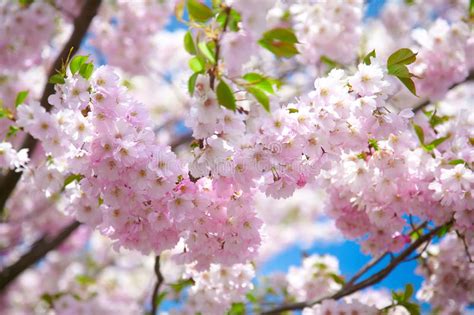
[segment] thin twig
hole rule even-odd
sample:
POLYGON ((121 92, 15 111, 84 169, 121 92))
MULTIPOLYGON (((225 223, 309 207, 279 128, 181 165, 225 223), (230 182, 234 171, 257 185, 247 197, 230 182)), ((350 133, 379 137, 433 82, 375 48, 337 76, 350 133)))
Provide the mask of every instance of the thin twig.
POLYGON ((153 290, 151 303, 152 307, 151 315, 156 315, 158 308, 158 296, 160 287, 162 284, 164 280, 162 273, 161 275, 160 264, 160 255, 156 256, 155 261, 154 270, 157 277, 157 280, 153 290))
POLYGON ((226 15, 224 23, 222 32, 220 36, 216 37, 214 41, 215 43, 215 64, 213 68, 209 70, 210 80, 210 85, 211 89, 214 89, 215 81, 216 76, 218 72, 218 68, 220 53, 220 41, 222 37, 222 33, 223 35, 225 33, 230 19, 231 7, 227 6, 226 6, 224 10, 224 11, 226 15))
MULTIPOLYGON (((283 305, 281 306, 262 313, 267 315, 272 314, 281 314, 282 312, 294 310, 300 310, 306 307, 310 307, 327 299, 332 299, 337 300, 365 288, 375 284, 381 281, 387 276, 401 263, 412 253, 419 247, 426 242, 431 240, 445 225, 441 225, 428 232, 420 237, 398 255, 394 257, 386 267, 374 274, 368 278, 357 283, 348 283, 342 287, 339 291, 332 295, 321 299, 316 300, 283 305)), ((453 221, 451 221, 445 224, 449 224, 453 221)))
POLYGON ((469 251, 469 248, 466 240, 464 235, 460 233, 460 232, 456 230, 456 233, 458 237, 462 240, 464 247, 465 253, 466 251, 466 255, 468 258, 470 263, 474 263, 473 259, 469 251))
MULTIPOLYGON (((57 57, 49 72, 46 85, 45 85, 41 99, 41 106, 47 110, 50 110, 50 105, 48 102, 48 97, 54 93, 54 85, 48 82, 49 78, 56 73, 56 71, 60 69, 67 58, 68 55, 73 55, 77 52, 84 37, 91 23, 93 18, 97 13, 102 0, 87 0, 82 8, 81 12, 74 21, 74 30, 71 36, 61 52, 57 57)), ((21 173, 11 170, 0 182, 0 217, 3 212, 5 205, 9 197, 15 188, 17 183, 21 177, 21 173)), ((23 142, 22 147, 27 149, 31 157, 37 145, 37 140, 28 134, 23 142)))

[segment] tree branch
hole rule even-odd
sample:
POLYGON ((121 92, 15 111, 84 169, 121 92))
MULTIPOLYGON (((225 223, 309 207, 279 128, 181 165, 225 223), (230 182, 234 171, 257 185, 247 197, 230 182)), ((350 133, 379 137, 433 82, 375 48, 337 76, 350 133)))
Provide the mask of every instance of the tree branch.
MULTIPOLYGON (((41 106, 49 111, 51 106, 48 102, 49 96, 54 93, 54 85, 48 82, 49 78, 56 73, 56 70, 59 70, 69 55, 74 55, 78 50, 82 41, 85 36, 94 16, 96 15, 101 4, 102 0, 87 0, 82 8, 81 12, 74 21, 74 30, 65 46, 56 59, 49 72, 41 99, 41 106)), ((3 179, 0 183, 0 215, 3 213, 5 205, 9 197, 15 188, 17 183, 21 177, 21 173, 11 170, 3 179)), ((31 157, 35 150, 37 142, 31 135, 27 134, 21 148, 27 148, 31 157)))
POLYGON ((80 226, 80 222, 74 221, 66 227, 53 238, 45 236, 33 244, 32 248, 17 261, 0 272, 0 291, 1 292, 24 271, 35 264, 41 259, 50 251, 55 249, 59 246, 80 226))
MULTIPOLYGON (((431 240, 446 224, 449 224, 453 221, 450 221, 431 230, 427 233, 421 236, 405 249, 397 256, 394 257, 386 267, 374 274, 368 278, 357 283, 353 283, 356 281, 350 281, 342 287, 339 291, 332 295, 315 301, 302 302, 284 305, 278 307, 262 313, 267 315, 274 314, 279 314, 286 311, 296 310, 300 310, 306 307, 310 307, 327 299, 332 299, 337 300, 348 295, 377 283, 384 279, 387 276, 412 253, 424 243, 431 240)), ((367 271, 371 267, 374 262, 370 262, 369 264, 361 269, 367 271)), ((355 277, 360 277, 359 273, 366 273, 364 272, 358 272, 355 277)), ((379 261, 382 259, 379 258, 374 261, 379 261)), ((387 251, 384 255, 388 254, 387 251)))
POLYGON ((160 266, 160 255, 156 256, 155 261, 154 270, 157 277, 157 281, 155 285, 153 290, 151 303, 152 307, 151 315, 156 315, 158 308, 158 296, 160 287, 162 284, 164 280, 162 273, 161 275, 160 266))

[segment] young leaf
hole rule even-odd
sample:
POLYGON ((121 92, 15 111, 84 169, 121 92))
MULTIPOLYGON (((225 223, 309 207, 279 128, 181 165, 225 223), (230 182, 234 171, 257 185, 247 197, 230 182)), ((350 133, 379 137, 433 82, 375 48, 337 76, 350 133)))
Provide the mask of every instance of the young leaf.
POLYGON ((48 82, 52 84, 64 84, 65 82, 64 76, 63 75, 58 73, 59 74, 53 74, 55 75, 51 76, 48 82))
POLYGON ((431 148, 431 150, 432 150, 437 147, 448 139, 450 138, 449 134, 448 136, 442 137, 434 140, 427 145, 427 147, 431 148))
POLYGON ((17 107, 21 104, 23 104, 27 97, 29 92, 28 90, 24 90, 26 91, 22 91, 17 94, 15 102, 15 107, 17 107))
POLYGON ((415 132, 421 144, 424 145, 424 132, 422 128, 419 125, 415 124, 414 125, 415 132))
POLYGON ((235 98, 232 91, 228 85, 222 80, 221 80, 217 86, 216 91, 218 102, 218 103, 227 108, 234 111, 236 110, 236 103, 235 98))
POLYGON ((241 315, 246 313, 245 306, 245 304, 240 302, 241 303, 233 303, 230 309, 227 314, 228 315, 241 315))
POLYGON ((400 80, 400 78, 410 78, 414 75, 411 74, 406 66, 402 64, 395 64, 387 67, 389 75, 397 76, 400 80))
POLYGON ((367 65, 370 65, 371 63, 371 58, 375 58, 376 57, 376 53, 375 50, 373 50, 367 54, 363 59, 363 63, 367 65))
POLYGON ((10 128, 9 129, 6 135, 7 138, 9 138, 15 135, 16 135, 16 134, 20 129, 19 127, 12 125, 8 127, 10 128))
POLYGON ((288 28, 283 28, 275 28, 264 33, 262 37, 258 42, 262 47, 268 50, 274 54, 278 57, 283 57, 288 58, 293 56, 299 53, 295 46, 298 42, 297 38, 292 30, 288 28))
POLYGON ((164 291, 160 293, 159 293, 154 302, 155 302, 155 306, 156 304, 158 308, 160 305, 164 300, 168 292, 164 291))
POLYGON ((185 49, 189 54, 194 55, 196 54, 196 50, 192 36, 189 30, 185 33, 184 40, 184 45, 185 49))
POLYGON ((76 55, 71 61, 69 67, 72 74, 76 74, 80 69, 83 64, 87 61, 88 57, 89 56, 76 55))
POLYGON ((414 291, 413 286, 412 284, 406 284, 405 288, 404 299, 406 301, 410 300, 411 296, 412 296, 414 291))
POLYGON ((341 65, 332 59, 324 55, 323 54, 320 58, 320 61, 328 66, 329 70, 327 71, 329 71, 335 68, 341 68, 341 65))
POLYGON ((255 98, 263 107, 267 112, 270 112, 270 105, 268 96, 261 90, 257 88, 252 87, 248 87, 247 90, 248 92, 252 94, 255 98))
POLYGON ((454 159, 456 160, 452 160, 447 163, 450 165, 454 165, 465 164, 466 162, 462 159, 454 159))
POLYGON ((398 77, 399 79, 407 88, 413 95, 417 96, 416 92, 416 88, 414 82, 411 78, 408 78, 398 77))
POLYGON ((270 81, 265 77, 258 73, 253 72, 249 73, 248 73, 243 76, 243 79, 247 81, 249 84, 259 88, 264 91, 270 94, 274 94, 274 90, 272 85, 270 81))
POLYGON ((198 76, 199 76, 199 73, 193 73, 195 74, 191 75, 188 81, 188 91, 191 96, 193 96, 195 88, 196 81, 198 76))
POLYGON ((66 178, 64 182, 63 187, 65 187, 72 183, 72 182, 76 181, 78 182, 84 178, 84 176, 80 174, 72 174, 66 178))
POLYGON ((387 62, 387 66, 393 65, 396 64, 400 64, 407 65, 412 63, 416 60, 416 56, 417 54, 412 52, 410 49, 406 48, 402 48, 393 53, 388 59, 387 62))
POLYGON ((201 73, 203 72, 205 68, 205 63, 203 59, 202 61, 202 58, 196 56, 191 59, 190 58, 189 65, 190 67, 193 72, 197 73, 201 73))
POLYGON ((177 282, 170 285, 173 290, 178 294, 184 289, 189 286, 194 285, 195 281, 191 278, 187 279, 184 279, 180 280, 177 282))
POLYGON ((211 50, 209 46, 206 42, 200 42, 198 45, 199 48, 202 53, 210 62, 214 64, 216 63, 215 56, 214 52, 212 51, 211 50))
POLYGON ((203 23, 210 19, 213 15, 212 10, 204 4, 197 0, 187 0, 187 8, 191 19, 196 21, 197 22, 203 23))
POLYGON ((93 63, 84 63, 86 64, 82 64, 80 69, 79 72, 82 77, 87 80, 91 77, 92 73, 93 73, 94 67, 93 63))

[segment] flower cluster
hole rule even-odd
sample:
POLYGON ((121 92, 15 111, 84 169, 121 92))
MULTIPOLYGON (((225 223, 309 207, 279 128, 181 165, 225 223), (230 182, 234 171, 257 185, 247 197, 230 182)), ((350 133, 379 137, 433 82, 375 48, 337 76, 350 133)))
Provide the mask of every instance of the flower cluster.
POLYGON ((377 308, 355 301, 348 303, 344 302, 340 302, 333 300, 325 300, 320 304, 316 305, 311 308, 304 308, 302 315, 312 315, 335 314, 361 314, 374 315, 379 314, 379 310, 377 308))
POLYGON ((183 308, 178 310, 173 310, 169 313, 173 315, 186 314, 194 314, 198 313, 214 315, 224 314, 231 307, 232 303, 244 302, 247 292, 253 289, 252 280, 255 274, 254 267, 250 264, 238 264, 228 267, 213 264, 208 271, 198 272, 191 270, 190 275, 195 282, 188 292, 189 296, 183 308))
POLYGON ((0 142, 0 169, 13 169, 20 170, 25 167, 25 166, 29 160, 28 155, 28 149, 22 149, 18 151, 13 148, 11 142, 0 142))
POLYGON ((152 37, 167 23, 172 7, 173 1, 135 1, 133 2, 121 0, 116 2, 116 4, 103 7, 97 19, 94 21, 93 30, 95 37, 91 43, 100 50, 105 56, 109 65, 116 66, 130 73, 137 74, 146 72, 150 60, 154 58, 156 47, 152 37))
POLYGON ((53 35, 55 28, 56 9, 47 1, 43 0, 33 1, 33 4, 24 5, 17 1, 2 1, 0 4, 0 67, 8 69, 25 69, 41 63, 41 58, 42 48, 49 42, 53 35))
POLYGON ((249 259, 255 255, 260 241, 259 230, 261 223, 247 206, 251 202, 252 194, 242 194, 238 187, 232 187, 228 182, 204 178, 194 182, 184 177, 185 169, 168 147, 157 144, 148 116, 141 105, 129 97, 125 88, 119 85, 119 77, 108 67, 100 67, 88 81, 78 74, 68 76, 63 84, 56 86, 56 93, 48 99, 54 107, 52 113, 48 113, 36 103, 19 106, 17 123, 42 142, 45 152, 54 154, 55 158, 65 160, 67 170, 79 179, 79 188, 71 196, 70 211, 81 221, 97 227, 105 234, 117 241, 117 245, 147 253, 153 250, 157 253, 174 246, 181 237, 186 240, 186 249, 177 258, 184 263, 198 262, 198 269, 206 268, 213 262, 229 265, 249 259))
POLYGON ((434 310, 443 313, 462 313, 466 306, 474 301, 474 295, 471 289, 474 285, 474 268, 473 263, 468 259, 474 255, 474 244, 471 239, 464 246, 463 240, 452 233, 442 240, 439 245, 430 245, 427 250, 428 255, 425 254, 422 259, 426 259, 425 264, 420 264, 417 270, 426 278, 417 294, 418 298, 431 304, 434 310))

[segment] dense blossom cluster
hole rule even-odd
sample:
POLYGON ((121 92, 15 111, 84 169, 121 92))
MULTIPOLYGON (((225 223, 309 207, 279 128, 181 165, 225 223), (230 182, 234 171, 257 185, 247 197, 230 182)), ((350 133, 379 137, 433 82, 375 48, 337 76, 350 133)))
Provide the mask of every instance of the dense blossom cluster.
MULTIPOLYGON (((258 231, 261 224, 253 211, 245 207, 252 195, 240 193, 226 182, 204 178, 196 182, 184 178, 184 169, 170 150, 157 143, 146 113, 142 106, 127 96, 126 89, 118 84, 119 77, 108 67, 102 67, 95 72, 90 82, 78 74, 68 76, 65 84, 56 86, 57 92, 48 100, 56 107, 50 115, 36 103, 20 106, 18 110, 18 124, 42 141, 45 152, 65 160, 68 172, 83 175, 78 191, 72 195, 70 209, 78 220, 100 228, 107 235, 116 240, 118 245, 148 253, 153 250, 158 253, 175 245, 181 236, 186 239, 187 249, 179 256, 182 262, 198 261, 200 268, 206 268, 212 262, 219 262, 227 265, 245 260, 255 255, 260 239, 258 231)), ((66 175, 58 174, 55 186, 60 189, 66 175)))
POLYGON ((231 304, 245 301, 245 296, 247 292, 253 289, 252 279, 255 275, 254 267, 250 264, 236 264, 230 267, 226 267, 221 265, 212 265, 208 271, 201 272, 197 272, 191 269, 190 275, 195 283, 188 292, 189 296, 183 309, 170 312, 170 314, 193 314, 200 313, 204 314, 217 315, 225 313, 231 306, 231 304))
POLYGON ((104 55, 108 64, 119 67, 128 72, 138 74, 146 72, 150 59, 153 59, 158 47, 154 43, 153 38, 156 33, 162 29, 167 22, 173 6, 172 5, 173 1, 133 1, 133 2, 121 0, 110 6, 105 6, 94 23, 93 30, 95 37, 92 42, 104 55))
POLYGON ((461 313, 466 305, 474 301, 474 295, 471 289, 474 285, 474 263, 468 259, 474 256, 474 246, 471 240, 464 241, 458 237, 453 233, 442 240, 440 244, 434 245, 430 245, 424 255, 425 263, 419 265, 418 270, 425 278, 421 288, 417 295, 420 299, 432 303, 433 309, 444 313, 461 313))

